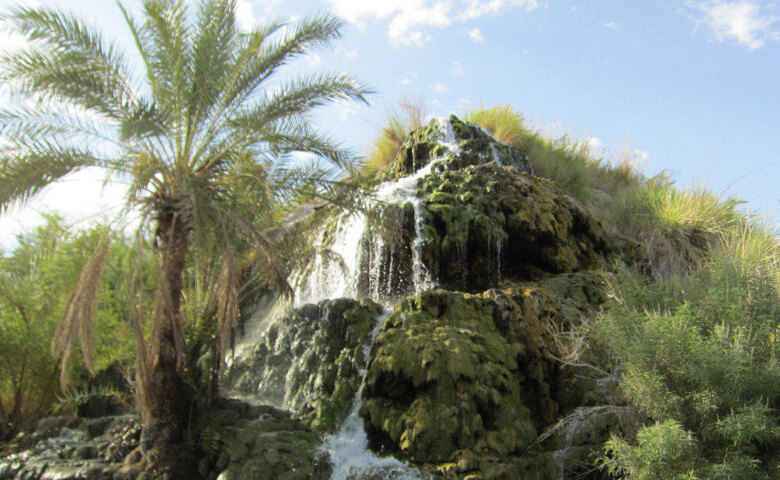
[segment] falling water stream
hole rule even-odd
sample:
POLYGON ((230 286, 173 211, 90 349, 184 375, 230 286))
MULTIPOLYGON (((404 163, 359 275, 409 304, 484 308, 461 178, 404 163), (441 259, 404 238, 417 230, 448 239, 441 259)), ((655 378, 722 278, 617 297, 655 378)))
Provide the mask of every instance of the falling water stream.
MULTIPOLYGON (((333 468, 332 480, 419 480, 428 477, 423 473, 392 457, 381 457, 370 450, 363 420, 359 413, 362 403, 363 385, 368 365, 369 354, 375 339, 390 313, 396 292, 391 291, 400 279, 391 277, 401 271, 410 271, 391 263, 398 260, 391 248, 396 248, 371 229, 369 216, 362 212, 349 212, 341 215, 332 227, 323 231, 315 246, 318 252, 305 268, 292 274, 289 280, 295 291, 295 307, 338 298, 356 298, 366 296, 383 305, 385 313, 378 318, 370 339, 363 351, 364 365, 360 372, 360 386, 353 400, 350 413, 337 432, 324 438, 320 448, 329 454, 333 468), (382 277, 384 261, 389 261, 390 274, 382 277)), ((435 286, 435 282, 423 261, 425 218, 422 202, 417 195, 418 182, 433 171, 436 164, 460 151, 451 121, 441 118, 437 122, 439 133, 439 143, 446 148, 436 150, 442 153, 409 176, 379 184, 372 193, 377 202, 401 206, 411 205, 414 217, 414 231, 409 243, 411 254, 411 285, 400 294, 418 294, 435 286)))
MULTIPOLYGON (((376 302, 384 303, 382 287, 379 283, 383 252, 388 246, 379 235, 372 235, 368 216, 360 212, 350 212, 340 217, 330 240, 327 255, 321 251, 308 266, 293 276, 291 283, 295 289, 296 307, 309 303, 317 303, 322 300, 345 297, 354 298, 358 297, 358 284, 362 265, 369 265, 370 294, 376 302), (367 249, 361 247, 366 236, 372 247, 367 249), (371 255, 367 260, 363 255, 371 255)), ((374 195, 378 202, 399 205, 412 205, 414 214, 414 236, 411 242, 413 291, 408 293, 419 293, 432 287, 434 283, 422 259, 425 220, 420 199, 415 195, 418 181, 431 173, 435 165, 445 157, 431 159, 429 163, 411 175, 397 180, 385 182, 375 188, 374 195)), ((441 134, 441 144, 447 147, 445 156, 460 151, 451 124, 448 119, 437 119, 441 134)), ((318 249, 322 250, 328 235, 324 231, 318 241, 318 249)))
MULTIPOLYGON (((375 301, 386 304, 387 296, 381 290, 379 270, 381 266, 383 250, 388 247, 379 235, 367 239, 371 248, 361 248, 365 235, 371 235, 368 217, 362 213, 350 213, 342 216, 336 228, 329 250, 340 257, 342 261, 335 261, 319 253, 310 266, 293 279, 296 290, 296 304, 314 303, 327 299, 343 297, 356 297, 361 265, 368 265, 369 291, 375 301), (362 257, 367 254, 372 256, 367 259, 362 257)), ((369 449, 363 420, 359 413, 362 403, 363 382, 371 347, 389 313, 389 305, 385 304, 386 313, 379 318, 364 352, 366 364, 360 373, 361 383, 353 401, 352 410, 338 432, 325 438, 321 448, 329 453, 334 470, 332 480, 360 479, 385 480, 410 480, 424 478, 421 472, 392 457, 380 457, 369 449)), ((434 286, 434 282, 422 258, 425 222, 421 202, 416 193, 418 181, 431 173, 434 167, 443 158, 434 158, 426 165, 407 177, 380 184, 374 191, 376 200, 390 204, 412 205, 414 214, 414 236, 411 241, 413 293, 417 294, 434 286)), ((451 155, 459 150, 451 123, 446 119, 438 119, 442 144, 447 147, 447 155, 451 155)), ((320 248, 325 240, 324 234, 320 239, 320 248)))
MULTIPOLYGON (((321 449, 328 452, 333 469, 331 480, 369 479, 374 480, 418 480, 423 478, 421 472, 392 457, 380 457, 368 448, 368 439, 365 431, 364 422, 359 413, 362 403, 363 381, 357 392, 349 415, 336 433, 325 438, 321 449)), ((363 353, 367 363, 372 344, 390 312, 386 311, 378 320, 371 337, 371 341, 366 346, 363 353)), ((366 372, 365 366, 360 373, 361 378, 365 378, 366 372)))

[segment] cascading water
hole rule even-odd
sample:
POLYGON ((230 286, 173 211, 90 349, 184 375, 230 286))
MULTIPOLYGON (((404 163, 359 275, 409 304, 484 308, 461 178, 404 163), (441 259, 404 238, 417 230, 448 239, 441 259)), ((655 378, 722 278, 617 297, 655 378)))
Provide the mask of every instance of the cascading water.
MULTIPOLYGON (((353 479, 366 480, 419 480, 423 478, 421 472, 392 457, 380 457, 368 448, 368 440, 364 426, 364 422, 359 413, 362 403, 363 384, 361 380, 361 384, 356 395, 349 415, 344 422, 338 432, 325 438, 321 449, 328 452, 333 469, 331 480, 349 480, 353 479)), ((364 348, 364 358, 368 361, 371 346, 389 314, 388 310, 378 320, 371 337, 371 342, 364 348)), ((361 377, 365 377, 366 371, 365 366, 360 373, 361 377)))
MULTIPOLYGON (((342 261, 333 261, 321 253, 317 255, 314 263, 295 279, 297 304, 311 303, 330 298, 357 296, 361 264, 369 266, 368 278, 371 285, 368 291, 375 301, 386 304, 388 296, 380 290, 392 288, 392 279, 388 277, 386 285, 381 285, 380 271, 383 252, 389 247, 380 236, 367 237, 368 249, 362 248, 365 235, 371 235, 368 216, 361 213, 350 213, 341 217, 328 250, 341 257, 342 261), (371 255, 367 260, 363 255, 371 255)), ((423 478, 422 473, 391 457, 379 457, 369 449, 363 420, 359 413, 362 402, 363 383, 367 366, 360 372, 361 384, 353 401, 352 410, 337 433, 327 437, 321 448, 329 453, 334 470, 332 480, 363 479, 387 479, 410 480, 423 478)), ((440 158, 434 158, 413 174, 397 180, 380 184, 374 192, 377 201, 389 204, 411 205, 414 216, 414 236, 410 243, 413 294, 419 293, 434 286, 434 282, 423 261, 422 252, 424 237, 425 220, 420 199, 416 195, 416 188, 419 180, 430 174, 440 158)), ((459 150, 451 122, 446 119, 438 119, 442 143, 450 155, 459 150)), ((380 317, 372 333, 371 342, 365 347, 364 356, 367 363, 371 346, 389 312, 380 317)), ((324 235, 320 240, 320 248, 325 241, 324 235)))
MULTIPOLYGON (((382 259, 386 249, 391 248, 379 235, 372 235, 368 215, 356 212, 342 215, 328 238, 324 231, 317 246, 320 251, 307 267, 293 275, 291 282, 295 289, 296 306, 317 302, 327 299, 345 297, 358 298, 358 285, 362 265, 368 265, 369 297, 380 303, 387 303, 380 284, 382 259), (364 240, 370 244, 365 249, 364 240)), ((431 159, 429 163, 409 176, 380 184, 374 191, 374 196, 378 202, 399 205, 411 205, 414 213, 414 236, 411 241, 412 291, 407 293, 419 293, 434 286, 434 282, 422 258, 425 222, 420 200, 415 193, 418 181, 431 173, 435 165, 445 157, 431 159)), ((441 118, 437 120, 441 134, 440 144, 446 147, 444 156, 451 155, 460 151, 450 120, 441 118)))
MULTIPOLYGON (((329 454, 334 470, 332 478, 336 480, 417 480, 423 478, 425 474, 392 457, 380 457, 370 450, 363 420, 359 413, 362 403, 363 388, 370 350, 389 312, 389 307, 400 295, 417 294, 434 287, 435 283, 423 260, 426 224, 424 207, 417 195, 418 182, 433 172, 437 164, 460 152, 451 121, 447 119, 437 119, 438 139, 437 157, 430 158, 428 163, 406 177, 380 184, 372 191, 377 203, 401 207, 413 217, 406 228, 409 233, 404 244, 388 240, 378 233, 376 226, 372 229, 370 215, 362 212, 349 212, 338 217, 321 233, 316 246, 318 253, 306 267, 294 273, 289 280, 295 291, 295 307, 311 309, 311 305, 340 298, 360 299, 367 297, 385 307, 386 313, 378 318, 369 341, 362 352, 365 363, 359 373, 360 384, 352 401, 351 412, 335 433, 326 437, 321 448, 329 454)), ((271 373, 274 383, 280 383, 279 393, 285 393, 280 406, 288 408, 295 403, 298 388, 289 388, 300 384, 301 375, 309 366, 304 355, 296 355, 285 375, 273 365, 264 367, 262 376, 271 373)), ((268 337, 268 348, 276 352, 276 343, 287 337, 276 331, 275 339, 268 337)), ((306 335, 301 334, 300 341, 306 342, 306 335)), ((262 390, 273 391, 266 385, 262 390)))

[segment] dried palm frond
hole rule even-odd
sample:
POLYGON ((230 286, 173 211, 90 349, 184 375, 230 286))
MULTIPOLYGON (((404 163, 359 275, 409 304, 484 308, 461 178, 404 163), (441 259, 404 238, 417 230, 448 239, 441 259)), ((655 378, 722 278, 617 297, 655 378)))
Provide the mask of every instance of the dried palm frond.
POLYGON ((94 374, 94 358, 95 354, 93 317, 95 300, 104 265, 109 253, 110 244, 106 241, 98 249, 95 254, 87 263, 82 272, 74 290, 69 299, 52 343, 52 354, 54 358, 61 358, 61 368, 60 381, 63 389, 67 387, 69 382, 68 373, 77 340, 81 350, 85 365, 90 373, 94 374))
POLYGON ((218 278, 216 298, 217 304, 218 346, 217 356, 219 363, 219 374, 225 370, 224 357, 229 347, 233 342, 238 326, 239 302, 239 294, 241 286, 241 273, 234 255, 232 251, 227 251, 223 256, 222 267, 218 278))

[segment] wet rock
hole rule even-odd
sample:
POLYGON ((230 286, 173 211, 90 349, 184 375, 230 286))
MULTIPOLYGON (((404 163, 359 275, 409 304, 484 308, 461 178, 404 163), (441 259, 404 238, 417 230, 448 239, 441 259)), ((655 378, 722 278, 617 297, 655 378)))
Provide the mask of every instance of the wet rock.
POLYGON ((504 279, 527 280, 538 279, 549 273, 555 274, 588 269, 597 266, 609 249, 603 229, 598 221, 589 215, 580 204, 551 181, 524 173, 513 167, 490 164, 444 172, 426 177, 421 188, 422 201, 426 215, 426 226, 423 258, 432 275, 442 287, 479 291, 496 285, 504 279))
POLYGON ((375 448, 393 451, 417 463, 436 463, 450 461, 457 451, 468 449, 479 455, 509 455, 521 451, 536 437, 536 431, 516 377, 519 373, 514 351, 493 323, 493 302, 481 296, 439 291, 431 291, 405 301, 391 314, 374 345, 366 379, 364 401, 362 410, 370 440, 375 448))
POLYGON ((456 170, 471 166, 493 162, 509 166, 526 173, 535 173, 527 155, 508 145, 497 141, 479 126, 462 121, 453 115, 446 122, 437 119, 433 120, 427 125, 410 133, 393 162, 384 169, 379 175, 382 180, 391 180, 410 175, 429 164, 435 158, 437 163, 432 172, 439 173, 448 170, 456 170))
POLYGON ((234 393, 251 396, 259 401, 287 408, 317 431, 333 431, 348 414, 350 405, 359 386, 359 371, 365 363, 364 352, 377 319, 382 313, 382 307, 370 301, 358 301, 346 299, 337 299, 309 305, 296 309, 270 326, 261 339, 251 350, 242 353, 234 362, 223 384, 234 393))
MULTIPOLYGON (((221 405, 211 413, 211 419, 204 433, 205 441, 219 444, 216 449, 211 448, 217 457, 216 464, 220 480, 240 480, 256 478, 264 478, 284 480, 327 480, 331 474, 327 457, 318 451, 319 438, 301 422, 291 417, 289 413, 269 406, 254 406, 236 401, 223 401, 221 405)), ((209 450, 208 442, 204 447, 209 450)))
POLYGON ((604 281, 598 273, 582 272, 552 277, 541 284, 520 284, 473 294, 436 290, 408 298, 394 309, 374 343, 365 384, 362 413, 373 449, 393 453, 419 464, 435 465, 449 476, 489 472, 496 475, 473 478, 518 478, 518 460, 542 431, 576 403, 573 392, 577 387, 574 376, 554 358, 561 356, 555 335, 579 323, 584 315, 592 314, 602 297, 597 294, 604 281))

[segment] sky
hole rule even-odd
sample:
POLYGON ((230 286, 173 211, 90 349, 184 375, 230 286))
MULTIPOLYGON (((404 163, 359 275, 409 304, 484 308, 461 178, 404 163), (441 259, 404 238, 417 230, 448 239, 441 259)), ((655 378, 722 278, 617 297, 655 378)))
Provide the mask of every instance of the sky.
MULTIPOLYGON (((374 90, 368 106, 344 102, 321 110, 314 119, 320 128, 360 152, 366 153, 386 118, 404 96, 426 103, 429 115, 461 114, 476 107, 509 104, 524 114, 528 124, 552 136, 566 135, 589 144, 594 154, 611 158, 628 150, 650 175, 666 171, 682 186, 702 186, 746 201, 744 208, 780 225, 780 10, 780 0, 318 0, 237 0, 237 19, 244 30, 279 18, 293 23, 306 16, 330 12, 344 20, 343 37, 330 48, 305 55, 280 75, 297 75, 320 71, 348 72, 374 90)), ((83 171, 49 188, 38 198, 0 218, 0 246, 12 247, 15 233, 40 223, 42 212, 59 211, 74 225, 83 225, 113 213, 121 201, 123 185, 103 183, 102 171, 83 171)), ((115 3, 107 0, 26 0, 31 3, 67 9, 96 24, 131 52, 133 46, 115 3)), ((0 48, 18 45, 21 39, 0 37, 0 48)), ((123 0, 130 9, 141 4, 136 0, 123 0)), ((14 3, 0 0, 0 10, 14 3)))

